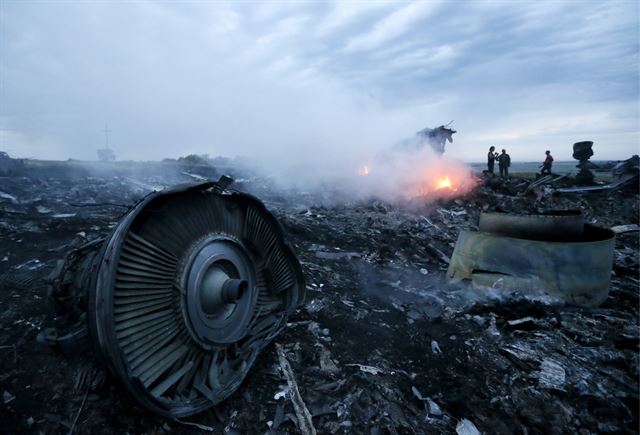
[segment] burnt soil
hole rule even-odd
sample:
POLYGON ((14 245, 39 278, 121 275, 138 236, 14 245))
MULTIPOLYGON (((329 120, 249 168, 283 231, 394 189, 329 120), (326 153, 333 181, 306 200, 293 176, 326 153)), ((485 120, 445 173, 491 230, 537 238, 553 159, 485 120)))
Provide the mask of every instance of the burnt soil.
MULTIPOLYGON (((598 308, 571 307, 516 292, 486 294, 468 287, 447 285, 444 276, 459 230, 476 228, 480 211, 534 212, 543 209, 581 209, 587 221, 603 227, 638 223, 638 193, 622 190, 595 193, 555 195, 543 189, 524 195, 525 180, 514 179, 507 183, 485 182, 467 197, 451 199, 418 199, 401 205, 369 200, 331 204, 340 192, 326 191, 323 196, 273 190, 266 180, 235 184, 235 188, 256 194, 279 219, 301 262, 307 284, 307 302, 290 317, 288 327, 274 341, 283 346, 318 433, 457 433, 472 425, 483 433, 638 433, 638 344, 638 231, 618 234, 609 298, 598 308)), ((28 171, 0 178, 0 415, 3 433, 106 433, 195 433, 202 429, 154 415, 137 404, 115 378, 103 372, 90 351, 68 357, 35 340, 39 332, 57 322, 43 280, 75 239, 92 239, 105 236, 131 204, 154 188, 192 180, 186 174, 97 174, 56 169, 28 171)), ((262 352, 242 386, 229 399, 215 408, 182 420, 212 428, 215 433, 298 433, 295 414, 289 399, 274 397, 286 388, 273 342, 262 352)))

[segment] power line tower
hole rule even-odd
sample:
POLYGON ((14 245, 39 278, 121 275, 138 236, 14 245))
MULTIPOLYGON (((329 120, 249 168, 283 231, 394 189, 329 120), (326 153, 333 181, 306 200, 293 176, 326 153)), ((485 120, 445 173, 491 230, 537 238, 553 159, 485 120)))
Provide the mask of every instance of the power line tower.
POLYGON ((109 134, 113 131, 109 129, 107 125, 105 125, 104 134, 105 132, 105 148, 108 149, 109 149, 109 134))
POLYGON ((109 147, 109 135, 112 131, 105 125, 104 133, 105 135, 105 148, 97 150, 98 158, 101 161, 115 161, 115 155, 113 151, 109 147))

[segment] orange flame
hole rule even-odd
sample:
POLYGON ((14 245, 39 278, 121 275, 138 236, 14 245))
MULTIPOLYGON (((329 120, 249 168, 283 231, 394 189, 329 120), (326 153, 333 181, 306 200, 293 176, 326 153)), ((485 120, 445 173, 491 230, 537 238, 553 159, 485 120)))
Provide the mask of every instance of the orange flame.
POLYGON ((439 178, 436 183, 436 190, 447 189, 454 190, 450 179, 448 176, 444 176, 446 177, 439 178))
POLYGON ((438 199, 443 198, 454 198, 467 194, 476 186, 477 182, 468 166, 461 162, 444 158, 437 158, 428 153, 418 154, 412 155, 391 155, 386 161, 380 158, 358 162, 352 169, 354 178, 358 175, 359 181, 354 185, 364 192, 370 192, 375 195, 382 195, 392 198, 402 197, 410 199, 421 197, 438 199))
POLYGON ((446 175, 441 174, 428 176, 424 178, 421 186, 418 191, 420 195, 429 195, 434 194, 438 196, 442 196, 451 197, 463 194, 469 190, 472 185, 472 181, 468 179, 462 174, 456 173, 455 171, 446 175))

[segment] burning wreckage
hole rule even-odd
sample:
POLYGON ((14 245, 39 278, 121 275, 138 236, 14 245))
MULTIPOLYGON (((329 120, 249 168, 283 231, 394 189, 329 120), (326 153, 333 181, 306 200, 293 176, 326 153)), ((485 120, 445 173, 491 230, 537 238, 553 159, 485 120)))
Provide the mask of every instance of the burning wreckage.
POLYGON ((217 178, 215 167, 174 168, 171 163, 145 164, 145 171, 117 163, 51 166, 21 161, 0 183, 2 253, 0 287, 4 310, 0 327, 2 418, 7 433, 109 432, 172 433, 211 432, 242 433, 637 433, 638 421, 638 181, 594 191, 572 188, 569 177, 533 180, 515 178, 503 183, 482 179, 471 192, 457 190, 455 177, 437 185, 442 194, 429 201, 394 204, 373 200, 339 204, 326 201, 336 193, 312 194, 276 191, 266 180, 239 181, 230 189, 230 179, 170 187, 194 178, 217 178), (46 291, 57 309, 55 318, 44 301, 46 291), (54 349, 31 345, 36 338, 54 349))
POLYGON ((427 127, 417 132, 413 138, 406 139, 399 144, 399 148, 404 149, 419 149, 428 146, 441 156, 445 151, 446 142, 453 143, 453 136, 457 131, 449 127, 453 121, 452 120, 449 124, 440 126, 432 129, 427 127))

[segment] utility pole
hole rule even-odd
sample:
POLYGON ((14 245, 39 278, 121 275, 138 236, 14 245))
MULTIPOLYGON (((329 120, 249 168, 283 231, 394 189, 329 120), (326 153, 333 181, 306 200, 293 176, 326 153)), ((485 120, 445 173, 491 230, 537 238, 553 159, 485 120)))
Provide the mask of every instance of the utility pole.
POLYGON ((106 124, 105 126, 104 132, 105 136, 105 148, 97 150, 98 156, 98 160, 103 161, 115 161, 115 154, 110 150, 109 145, 109 135, 111 131, 106 124))
POLYGON ((105 136, 105 148, 108 149, 109 149, 109 132, 110 134, 112 130, 108 129, 108 127, 109 126, 105 125, 105 130, 104 128, 105 136))

